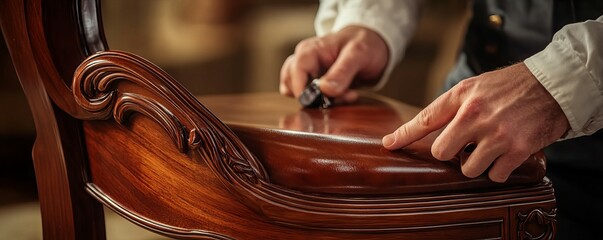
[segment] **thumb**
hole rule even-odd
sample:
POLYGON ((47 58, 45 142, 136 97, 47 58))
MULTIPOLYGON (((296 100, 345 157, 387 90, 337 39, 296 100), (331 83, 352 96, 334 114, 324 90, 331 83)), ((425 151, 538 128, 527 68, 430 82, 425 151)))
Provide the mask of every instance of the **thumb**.
POLYGON ((321 81, 319 81, 319 87, 322 92, 328 96, 333 97, 338 97, 347 92, 347 91, 355 76, 360 70, 360 65, 358 59, 352 51, 342 51, 342 53, 335 61, 325 74, 321 77, 321 81))

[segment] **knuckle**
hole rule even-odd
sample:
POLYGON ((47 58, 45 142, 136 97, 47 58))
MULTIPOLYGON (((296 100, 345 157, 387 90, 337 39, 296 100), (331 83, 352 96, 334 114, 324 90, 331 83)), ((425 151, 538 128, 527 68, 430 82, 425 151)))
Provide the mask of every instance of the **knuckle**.
POLYGON ((484 101, 478 98, 475 98, 470 100, 464 105, 463 110, 460 114, 461 114, 461 118, 467 120, 473 120, 477 118, 482 114, 484 106, 484 101))
POLYGON ((295 52, 299 52, 304 51, 307 49, 312 49, 315 44, 316 38, 308 38, 301 41, 296 45, 295 52))
POLYGON ((407 127, 405 126, 403 126, 395 130, 394 133, 397 137, 395 138, 398 139, 404 138, 409 135, 409 132, 407 127))
POLYGON ((370 47, 369 46, 365 41, 357 40, 353 40, 348 44, 350 52, 351 50, 353 54, 354 53, 359 54, 366 52, 367 52, 370 47))
POLYGON ((469 78, 461 81, 457 84, 449 91, 451 95, 451 99, 455 101, 460 102, 464 99, 471 95, 477 83, 475 78, 469 78))
POLYGON ((450 91, 454 94, 452 95, 460 96, 464 96, 468 92, 472 85, 472 79, 467 79, 460 82, 456 85, 453 87, 453 91, 450 91))
POLYGON ((507 128, 499 126, 491 135, 491 137, 492 141, 500 144, 500 145, 508 147, 508 146, 512 145, 513 138, 507 128))
POLYGON ((509 151, 509 155, 514 157, 514 159, 518 159, 521 161, 525 160, 531 153, 531 149, 528 144, 522 141, 519 141, 512 145, 510 150, 509 151))
POLYGON ((433 123, 433 116, 431 108, 426 108, 420 112, 417 116, 416 119, 416 123, 418 126, 419 127, 425 129, 429 128, 433 123))
POLYGON ((316 54, 318 50, 317 46, 317 42, 316 38, 309 38, 311 39, 306 39, 297 44, 295 48, 295 53, 296 59, 298 59, 314 55, 316 54))

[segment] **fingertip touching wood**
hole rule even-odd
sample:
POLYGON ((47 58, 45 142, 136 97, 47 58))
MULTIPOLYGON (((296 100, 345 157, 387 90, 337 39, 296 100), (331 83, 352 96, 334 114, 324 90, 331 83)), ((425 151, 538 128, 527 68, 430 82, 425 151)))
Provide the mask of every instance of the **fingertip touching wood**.
MULTIPOLYGON (((511 205, 521 205, 525 200, 544 202, 548 206, 554 202, 550 182, 532 178, 527 182, 531 187, 522 189, 521 184, 497 185, 483 178, 473 187, 457 187, 458 191, 454 192, 455 186, 444 192, 436 186, 412 186, 415 190, 431 188, 436 189, 418 195, 408 191, 403 194, 359 194, 347 195, 295 190, 271 181, 264 165, 269 164, 273 173, 287 167, 287 156, 281 156, 282 162, 274 162, 258 159, 237 136, 243 136, 260 141, 269 139, 273 136, 289 136, 295 145, 299 143, 291 131, 268 130, 264 128, 250 129, 235 123, 236 134, 216 117, 194 97, 156 66, 134 55, 123 52, 108 51, 98 53, 85 60, 75 72, 72 88, 74 96, 79 105, 99 120, 105 120, 113 117, 118 124, 129 125, 129 119, 136 114, 141 114, 154 122, 163 129, 180 152, 185 154, 185 161, 209 167, 217 180, 234 195, 236 200, 252 209, 278 228, 301 229, 339 233, 386 234, 415 232, 427 229, 438 230, 470 225, 489 224, 493 222, 476 221, 476 217, 470 217, 471 213, 477 213, 476 209, 494 209, 511 205), (448 220, 441 222, 435 220, 437 216, 448 220)), ((365 136, 355 140, 328 139, 323 143, 331 147, 324 149, 327 153, 340 146, 357 147, 368 144, 362 148, 379 150, 374 142, 365 136)), ((119 201, 112 200, 111 193, 104 195, 105 191, 112 192, 101 182, 90 186, 98 199, 120 212, 119 201)), ((462 174, 437 171, 439 160, 432 163, 417 159, 424 166, 431 166, 436 174, 427 174, 436 178, 444 176, 451 179, 462 174)), ((529 171, 539 171, 543 168, 542 156, 535 156, 529 171)), ((403 153, 387 157, 404 159, 411 167, 414 158, 403 153)), ((206 186, 191 184, 185 188, 197 189, 199 193, 208 194, 206 186)), ((285 143, 283 138, 269 144, 274 150, 285 143)), ((187 201, 202 201, 203 196, 187 196, 187 201)), ((352 153, 356 150, 350 150, 349 161, 361 161, 352 153)), ((312 143, 312 138, 324 138, 310 135, 305 141, 312 143)), ((102 170, 96 171, 93 166, 92 173, 100 177, 102 170)), ((97 149, 97 145, 88 144, 88 149, 97 149)), ((138 223, 143 224, 162 220, 149 220, 138 223)), ((315 171, 310 164, 305 171, 315 171)), ((475 180, 466 179, 468 186, 475 180)), ((103 157, 97 161, 109 161, 103 157)), ((126 177, 122 181, 132 181, 126 177)), ((133 214, 122 212, 125 216, 133 214)), ((97 150, 90 151, 92 156, 97 150)), ((253 146, 257 150, 263 147, 253 146)), ((193 173, 191 181, 195 181, 193 173)))
POLYGON ((552 184, 545 176, 543 152, 536 153, 514 172, 505 184, 493 183, 485 175, 471 179, 463 176, 456 161, 437 161, 429 153, 430 137, 400 151, 387 151, 381 145, 379 138, 415 116, 417 109, 377 95, 363 94, 357 104, 338 106, 329 110, 301 109, 295 101, 275 94, 245 94, 196 97, 156 65, 134 54, 108 50, 103 32, 99 2, 92 0, 0 0, 0 24, 16 70, 31 108, 36 126, 37 138, 33 151, 45 239, 105 239, 103 205, 146 229, 174 238, 259 239, 553 239, 555 235, 555 200, 552 184))

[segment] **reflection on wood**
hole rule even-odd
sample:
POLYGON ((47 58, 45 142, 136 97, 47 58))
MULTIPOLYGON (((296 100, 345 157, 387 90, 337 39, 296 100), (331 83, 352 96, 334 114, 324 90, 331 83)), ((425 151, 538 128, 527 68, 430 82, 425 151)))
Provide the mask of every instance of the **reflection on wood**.
POLYGON ((544 159, 542 153, 536 154, 514 173, 506 184, 502 185, 489 181, 486 175, 471 179, 463 176, 458 165, 458 158, 451 161, 438 161, 432 157, 430 151, 431 143, 437 135, 433 134, 401 151, 388 152, 381 145, 381 138, 412 118, 419 110, 381 96, 365 93, 356 104, 336 106, 329 109, 312 109, 302 108, 295 100, 280 96, 275 93, 211 96, 201 97, 201 101, 223 121, 229 125, 260 160, 268 171, 273 182, 297 190, 320 193, 329 193, 349 195, 419 193, 505 187, 522 184, 534 184, 540 182, 544 175, 544 159))
MULTIPOLYGON (((92 24, 102 29, 96 14, 77 14, 81 1, 60 0, 52 3, 37 0, 17 1, 2 0, 0 4, 0 20, 16 69, 34 115, 38 137, 34 149, 34 159, 46 239, 103 239, 105 235, 101 203, 135 223, 157 233, 176 238, 299 239, 317 238, 366 239, 400 238, 425 239, 460 238, 464 239, 489 238, 515 239, 525 230, 521 216, 538 208, 554 217, 555 200, 550 181, 544 177, 543 156, 538 152, 519 169, 506 184, 495 184, 483 177, 468 179, 463 176, 454 162, 439 162, 430 157, 428 149, 432 136, 404 150, 389 152, 380 147, 380 137, 416 115, 417 109, 377 96, 365 95, 359 104, 342 106, 325 111, 298 108, 295 102, 273 94, 207 97, 200 100, 155 65, 133 54, 116 51, 103 51, 89 56, 89 50, 105 45, 88 38, 81 30, 92 24)), ((551 229, 546 237, 554 236, 554 221, 527 221, 543 229, 551 229)), ((529 227, 529 236, 541 236, 535 232, 529 227)), ((96 6, 94 1, 88 1, 85 6, 96 6)), ((99 11, 91 7, 85 11, 99 11)))

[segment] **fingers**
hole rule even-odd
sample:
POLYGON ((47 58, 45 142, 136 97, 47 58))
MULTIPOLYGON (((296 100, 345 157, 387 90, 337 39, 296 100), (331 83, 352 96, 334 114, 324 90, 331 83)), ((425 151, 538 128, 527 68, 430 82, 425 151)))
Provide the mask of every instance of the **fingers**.
POLYGON ((346 104, 356 102, 359 96, 357 91, 348 89, 340 96, 334 99, 334 103, 337 104, 346 104))
POLYGON ((479 101, 473 100, 461 105, 460 109, 457 112, 452 120, 435 140, 432 145, 431 151, 433 156, 437 159, 442 160, 450 160, 465 147, 465 145, 471 142, 474 142, 480 138, 482 138, 484 133, 480 131, 482 128, 481 119, 479 118, 481 109, 479 101), (473 131, 468 131, 469 128, 473 131))
POLYGON ((348 90, 338 99, 336 99, 336 103, 337 101, 341 101, 343 103, 350 103, 355 102, 358 98, 359 96, 357 91, 353 90, 348 90))
POLYGON ((280 79, 279 90, 282 95, 294 97, 299 97, 308 83, 309 78, 316 78, 320 76, 322 65, 330 65, 334 60, 332 52, 336 51, 332 45, 321 43, 325 41, 317 38, 309 38, 301 42, 296 46, 295 53, 287 58, 284 62, 280 74, 280 79))
POLYGON ((338 57, 333 64, 321 78, 322 80, 319 86, 322 92, 328 96, 335 97, 340 96, 346 92, 355 76, 363 65, 364 61, 362 48, 357 46, 359 43, 352 42, 344 47, 338 57))
POLYGON ((306 87, 309 81, 319 75, 319 66, 318 62, 314 62, 310 59, 306 60, 300 60, 292 62, 291 75, 291 80, 288 86, 291 90, 295 98, 299 98, 302 93, 306 87))
POLYGON ((468 177, 474 178, 480 175, 487 170, 490 165, 506 151, 504 145, 499 143, 495 143, 487 140, 481 141, 483 142, 478 142, 474 151, 467 155, 468 157, 465 159, 461 159, 461 169, 463 174, 468 177))
POLYGON ((512 172, 517 168, 525 161, 529 158, 531 154, 527 153, 516 152, 514 153, 510 153, 504 154, 497 159, 493 164, 488 174, 489 178, 493 181, 502 183, 506 181, 512 172))
POLYGON ((454 101, 452 101, 450 92, 447 92, 436 99, 433 103, 428 106, 410 121, 403 125, 391 134, 385 136, 382 140, 383 146, 387 149, 392 150, 404 147, 424 137, 430 133, 439 129, 448 124, 455 115, 458 109, 458 104, 454 101))
POLYGON ((448 126, 446 126, 442 132, 434 141, 431 148, 431 152, 434 157, 439 160, 449 160, 453 158, 469 143, 475 141, 473 135, 468 131, 462 131, 457 121, 453 120, 448 126))
POLYGON ((319 87, 326 96, 350 100, 350 96, 344 97, 353 80, 357 80, 354 86, 367 86, 375 83, 383 73, 389 59, 387 47, 384 40, 375 32, 363 27, 351 26, 345 28, 340 31, 321 37, 310 38, 302 41, 296 47, 294 55, 286 59, 281 70, 279 90, 283 95, 299 97, 308 83, 308 77, 315 78, 319 77, 323 80, 319 87))
POLYGON ((461 153, 461 169, 463 174, 468 177, 473 178, 477 177, 487 171, 489 179, 495 182, 503 183, 507 180, 513 171, 529 158, 531 154, 528 152, 522 152, 516 149, 511 148, 510 151, 503 143, 495 144, 487 142, 478 143, 475 150, 470 153, 461 153))
POLYGON ((284 62, 280 72, 280 76, 279 91, 281 95, 286 96, 293 97, 293 93, 290 88, 289 84, 291 80, 289 74, 289 70, 291 67, 291 62, 293 61, 294 55, 291 55, 287 57, 287 58, 284 62))

